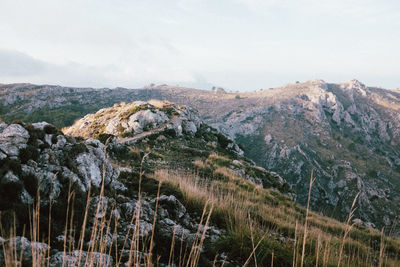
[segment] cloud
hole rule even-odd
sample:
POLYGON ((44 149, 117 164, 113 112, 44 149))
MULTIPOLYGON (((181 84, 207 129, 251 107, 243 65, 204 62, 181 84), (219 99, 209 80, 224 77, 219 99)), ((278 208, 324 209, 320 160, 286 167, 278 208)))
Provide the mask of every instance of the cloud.
MULTIPOLYGON (((126 87, 140 87, 151 82, 159 83, 204 85, 208 85, 204 78, 199 78, 199 75, 175 64, 172 60, 176 53, 174 46, 165 45, 162 41, 160 46, 162 51, 167 50, 170 55, 170 60, 163 63, 157 62, 154 56, 149 58, 154 60, 141 60, 132 62, 131 60, 121 61, 117 64, 99 65, 93 66, 75 62, 61 64, 57 64, 35 58, 27 54, 17 51, 0 49, 0 83, 6 83, 27 82, 41 84, 55 84, 68 86, 113 87, 121 86, 126 87)), ((151 54, 149 50, 147 54, 151 54)))
POLYGON ((45 83, 52 83, 70 85, 75 85, 91 83, 93 84, 108 83, 104 76, 98 73, 96 69, 76 63, 60 64, 56 64, 41 60, 19 51, 13 50, 0 49, 0 80, 3 82, 22 82, 45 83))
POLYGON ((23 76, 36 75, 45 72, 48 66, 45 62, 41 61, 23 53, 17 51, 11 50, 0 49, 0 76, 23 76))
POLYGON ((366 0, 301 0, 236 0, 236 2, 256 12, 260 12, 271 11, 271 9, 290 9, 298 12, 310 14, 323 14, 331 16, 349 17, 355 19, 361 19, 366 22, 370 21, 370 17, 374 17, 378 16, 384 19, 390 19, 399 18, 400 13, 398 9, 399 5, 398 1, 388 1, 366 0))

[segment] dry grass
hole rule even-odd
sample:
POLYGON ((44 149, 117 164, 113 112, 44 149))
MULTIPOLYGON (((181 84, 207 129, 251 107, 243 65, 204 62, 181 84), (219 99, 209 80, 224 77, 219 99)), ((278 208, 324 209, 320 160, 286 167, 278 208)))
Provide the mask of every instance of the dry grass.
MULTIPOLYGON (((71 266, 67 256, 73 254, 77 257, 76 266, 110 266, 109 257, 96 257, 96 253, 114 257, 115 261, 113 265, 119 266, 123 264, 127 266, 143 266, 148 267, 157 265, 158 255, 153 255, 155 226, 157 221, 158 199, 162 182, 159 182, 152 227, 152 231, 150 240, 144 237, 140 231, 140 221, 142 192, 139 185, 138 202, 130 221, 130 225, 126 234, 124 244, 120 247, 115 239, 110 246, 107 239, 112 234, 117 236, 118 220, 114 213, 106 214, 107 206, 105 200, 104 189, 105 165, 103 165, 103 179, 98 197, 95 214, 90 214, 90 204, 95 196, 91 196, 91 188, 89 187, 81 229, 74 228, 74 208, 75 194, 70 183, 68 192, 65 224, 64 228, 63 255, 62 266, 71 266), (89 218, 92 219, 90 237, 89 241, 85 242, 89 218), (129 249, 129 262, 122 262, 122 253, 125 249, 129 249), (71 241, 75 239, 76 232, 79 234, 79 241, 77 246, 71 241), (84 253, 85 244, 88 246, 84 253)), ((205 199, 202 214, 193 244, 182 253, 182 243, 179 258, 179 266, 193 267, 198 265, 208 227, 213 209, 213 203, 205 199)), ((5 230, 0 223, 0 235, 11 242, 1 242, 0 246, 4 252, 5 267, 20 266, 24 259, 23 249, 18 252, 20 245, 15 243, 16 231, 16 224, 14 218, 14 225, 5 230)), ((51 216, 49 216, 49 229, 40 229, 40 209, 41 205, 39 190, 36 203, 30 208, 30 242, 42 242, 50 245, 51 235, 51 216), (39 240, 39 236, 43 236, 43 230, 48 234, 46 239, 39 240)), ((32 266, 50 266, 50 249, 43 250, 38 247, 32 246, 32 266)), ((171 245, 171 250, 169 262, 173 264, 175 258, 173 254, 175 242, 173 237, 171 245)), ((143 173, 141 168, 139 184, 141 183, 143 173)), ((142 159, 141 166, 148 155, 147 153, 142 159)), ((50 202, 50 215, 51 213, 51 200, 50 202)))
MULTIPOLYGON (((375 237, 391 243, 394 251, 400 252, 400 241, 386 236, 373 229, 357 229, 351 222, 354 206, 347 222, 342 223, 330 218, 323 217, 313 212, 300 207, 294 203, 288 198, 273 190, 264 189, 249 181, 244 180, 238 177, 229 169, 222 167, 217 167, 214 172, 226 178, 214 180, 211 176, 209 180, 192 173, 185 173, 168 170, 157 170, 153 177, 165 183, 169 183, 177 187, 184 195, 187 206, 195 208, 201 207, 207 200, 214 204, 214 220, 224 222, 229 232, 237 237, 236 241, 244 242, 236 246, 250 245, 246 251, 250 252, 255 264, 263 265, 261 259, 270 264, 272 260, 282 262, 282 255, 273 250, 268 253, 269 260, 265 261, 266 255, 259 249, 255 249, 255 243, 260 242, 260 248, 264 242, 275 243, 275 248, 283 250, 290 248, 292 256, 284 264, 298 266, 302 264, 306 266, 314 265, 319 266, 375 266, 374 261, 380 258, 386 258, 385 266, 397 266, 400 262, 397 255, 389 254, 383 256, 384 252, 375 249, 371 244, 375 237), (276 241, 274 237, 281 234, 290 238, 283 242, 276 241)), ((194 165, 201 167, 206 164, 197 160, 194 165)), ((247 256, 243 260, 247 262, 247 256)))
MULTIPOLYGON (((287 197, 274 190, 265 189, 251 182, 236 176, 232 170, 222 166, 229 159, 213 154, 206 163, 198 159, 194 164, 201 169, 213 163, 215 177, 204 178, 192 173, 167 170, 157 170, 153 177, 159 181, 157 200, 160 193, 161 184, 167 183, 182 191, 187 209, 199 211, 201 215, 200 224, 207 227, 198 228, 196 237, 192 245, 187 251, 182 244, 175 244, 175 230, 172 234, 172 240, 170 245, 168 265, 173 265, 191 267, 198 266, 207 228, 210 223, 218 223, 228 230, 227 237, 222 237, 222 251, 229 253, 229 258, 233 258, 244 265, 267 266, 374 266, 399 266, 400 262, 397 255, 400 251, 400 242, 372 229, 359 229, 351 223, 355 200, 346 224, 321 216, 307 209, 301 208, 287 197), (370 244, 377 237, 380 243, 378 250, 370 244), (180 245, 179 256, 175 248, 180 245), (283 236, 285 240, 278 240, 283 236)), ((64 256, 76 250, 80 251, 77 261, 88 266, 105 266, 107 258, 96 258, 94 252, 99 252, 113 257, 117 266, 123 263, 121 250, 129 249, 128 266, 157 266, 157 255, 153 255, 155 238, 154 233, 157 217, 158 201, 156 201, 151 235, 150 239, 144 238, 140 230, 140 220, 142 192, 140 187, 142 176, 140 169, 138 203, 130 220, 130 224, 122 246, 118 245, 116 240, 109 244, 106 238, 111 234, 118 234, 118 219, 114 214, 102 215, 107 208, 102 200, 104 196, 104 174, 94 217, 90 218, 89 209, 92 198, 89 188, 81 229, 74 229, 74 192, 69 189, 65 225, 63 250, 64 256), (93 219, 87 252, 87 257, 83 253, 89 219, 93 219), (77 247, 69 241, 79 234, 77 247)), ((30 237, 31 242, 44 242, 50 244, 50 229, 39 229, 40 213, 40 194, 36 204, 31 208, 30 237), (44 232, 48 233, 47 239, 40 239, 44 232)), ((5 253, 6 266, 15 266, 23 260, 23 253, 17 253, 16 243, 1 244, 5 253)), ((32 247, 32 266, 49 266, 49 250, 42 251, 32 247)), ((16 237, 15 225, 9 229, 0 228, 0 236, 5 237, 16 237)), ((148 154, 142 158, 142 166, 148 154)), ((67 266, 67 262, 63 262, 62 266, 67 266)), ((48 219, 51 226, 51 215, 48 219)), ((313 181, 311 177, 310 190, 313 181)))

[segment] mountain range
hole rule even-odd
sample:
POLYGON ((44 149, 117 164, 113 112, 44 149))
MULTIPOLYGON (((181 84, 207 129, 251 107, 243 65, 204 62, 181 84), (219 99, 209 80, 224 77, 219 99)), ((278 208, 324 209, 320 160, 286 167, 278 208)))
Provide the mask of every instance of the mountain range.
MULTIPOLYGON (((353 210, 353 200, 356 199, 356 207, 352 221, 368 229, 377 229, 398 236, 400 232, 396 222, 400 212, 398 204, 400 200, 400 91, 367 86, 356 80, 339 84, 327 83, 320 79, 252 92, 230 93, 220 90, 201 90, 164 85, 154 85, 138 89, 115 88, 111 89, 74 88, 48 85, 16 84, 0 85, 0 117, 7 124, 15 125, 45 121, 63 129, 63 134, 89 140, 118 138, 118 143, 136 146, 141 156, 150 147, 161 156, 147 166, 154 171, 154 166, 162 166, 166 169, 196 169, 205 174, 213 161, 225 164, 239 176, 265 188, 273 188, 305 207, 307 203, 311 175, 315 178, 310 195, 310 208, 318 214, 345 221, 353 210), (165 135, 169 141, 176 137, 188 136, 183 143, 168 142, 163 146, 165 135), (220 156, 210 156, 213 148, 225 152, 220 156), (224 163, 224 153, 232 156, 231 163, 224 163), (186 158, 173 151, 182 150, 189 154, 186 158), (206 144, 208 149, 201 149, 206 144)), ((117 155, 127 153, 116 149, 111 165, 123 167, 124 158, 117 155)), ((3 152, 10 150, 10 144, 3 143, 0 147, 3 152)), ((213 167, 213 176, 221 175, 217 170, 213 167)))

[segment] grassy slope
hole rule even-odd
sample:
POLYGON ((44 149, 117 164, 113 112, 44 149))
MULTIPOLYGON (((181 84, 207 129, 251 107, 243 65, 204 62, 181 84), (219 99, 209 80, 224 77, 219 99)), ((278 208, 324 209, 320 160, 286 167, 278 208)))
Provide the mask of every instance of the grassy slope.
MULTIPOLYGON (((249 263, 254 266, 256 260, 259 265, 268 266, 274 256, 274 266, 291 266, 293 260, 300 265, 301 258, 302 240, 306 210, 278 191, 260 187, 252 182, 239 177, 230 167, 234 165, 235 156, 231 155, 219 147, 213 148, 204 144, 200 138, 167 138, 160 141, 158 137, 154 137, 131 147, 131 152, 138 158, 147 151, 152 151, 145 164, 148 173, 154 173, 151 177, 171 186, 180 193, 187 208, 200 213, 206 203, 210 203, 215 207, 210 222, 228 230, 227 234, 217 242, 215 246, 207 249, 217 254, 225 253, 243 265, 252 253, 253 247, 258 246, 249 263)), ((381 235, 378 231, 360 226, 355 224, 346 240, 344 248, 344 254, 342 261, 350 266, 372 266, 381 258, 389 266, 397 266, 400 262, 397 255, 400 251, 400 240, 384 237, 385 255, 380 258, 381 235)), ((317 260, 320 266, 336 266, 346 224, 340 222, 330 218, 321 216, 314 212, 310 212, 308 224, 308 236, 306 240, 305 260, 306 266, 315 264, 317 260)), ((130 166, 130 162, 124 162, 125 166, 130 166)))

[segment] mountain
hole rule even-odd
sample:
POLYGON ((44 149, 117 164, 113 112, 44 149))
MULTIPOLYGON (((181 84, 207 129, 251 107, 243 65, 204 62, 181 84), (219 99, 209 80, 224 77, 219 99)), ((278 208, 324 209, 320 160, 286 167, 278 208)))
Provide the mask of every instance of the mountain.
POLYGON ((297 196, 287 182, 278 174, 260 167, 244 156, 241 148, 228 136, 204 122, 197 111, 190 107, 169 102, 152 100, 115 104, 111 107, 101 109, 78 120, 71 126, 60 130, 47 122, 31 123, 16 122, 9 124, 0 122, 0 244, 0 265, 45 266, 168 266, 174 264, 196 266, 232 266, 257 265, 291 266, 295 264, 334 266, 341 260, 352 266, 374 266, 378 261, 394 267, 399 263, 400 242, 358 222, 345 224, 309 211, 292 201, 297 196), (302 258, 302 243, 306 252, 302 258))
POLYGON ((400 179, 400 96, 398 92, 368 87, 355 80, 342 84, 328 84, 322 81, 312 81, 300 84, 295 84, 252 94, 244 94, 242 99, 229 103, 230 109, 213 118, 213 125, 237 140, 245 149, 245 155, 252 159, 261 166, 278 172, 292 185, 298 196, 297 201, 305 205, 307 196, 307 184, 312 169, 316 178, 316 183, 312 192, 313 209, 327 215, 344 220, 355 196, 359 192, 357 216, 367 225, 390 228, 393 224, 400 211, 398 207, 400 179))
MULTIPOLYGON (((389 229, 395 224, 395 219, 400 213, 398 204, 400 193, 400 112, 400 94, 398 90, 388 90, 366 86, 355 80, 340 84, 327 83, 318 79, 250 93, 229 93, 168 86, 165 85, 139 89, 90 89, 68 88, 56 86, 39 86, 23 84, 3 85, 0 90, 1 112, 3 120, 10 122, 14 119, 22 119, 26 121, 39 121, 43 118, 61 126, 71 125, 74 120, 89 112, 118 103, 123 100, 127 102, 152 99, 167 100, 195 108, 206 122, 232 138, 242 147, 245 155, 259 165, 282 176, 295 189, 298 203, 306 204, 310 174, 313 169, 316 181, 312 189, 311 206, 313 210, 343 221, 346 217, 356 194, 360 193, 357 201, 358 205, 355 216, 366 226, 389 229)), ((397 228, 393 231, 398 234, 400 230, 397 228)))
MULTIPOLYGON (((0 124, 0 206, 1 232, 0 265, 13 265, 13 261, 21 261, 24 266, 38 266, 46 263, 50 266, 80 266, 79 261, 85 266, 110 266, 153 261, 146 248, 137 255, 140 247, 151 247, 156 258, 166 265, 171 259, 171 243, 178 242, 186 248, 203 247, 206 252, 193 258, 185 256, 177 259, 199 264, 203 266, 212 266, 212 261, 223 262, 228 266, 242 260, 232 256, 218 257, 216 250, 230 252, 216 242, 222 242, 229 230, 225 219, 212 216, 210 222, 201 217, 202 212, 207 212, 207 203, 199 198, 197 205, 189 200, 196 195, 186 196, 187 192, 171 179, 186 177, 200 179, 204 187, 217 181, 221 185, 213 184, 214 189, 230 185, 232 189, 239 185, 248 188, 266 188, 264 193, 275 192, 276 201, 287 202, 294 206, 293 193, 288 184, 276 173, 269 172, 243 157, 243 151, 230 139, 202 121, 195 110, 167 102, 151 101, 117 105, 86 116, 69 128, 64 129, 68 136, 47 122, 0 124), (153 245, 148 243, 151 237, 154 241, 153 245)), ((222 208, 220 216, 224 216, 222 208)))

